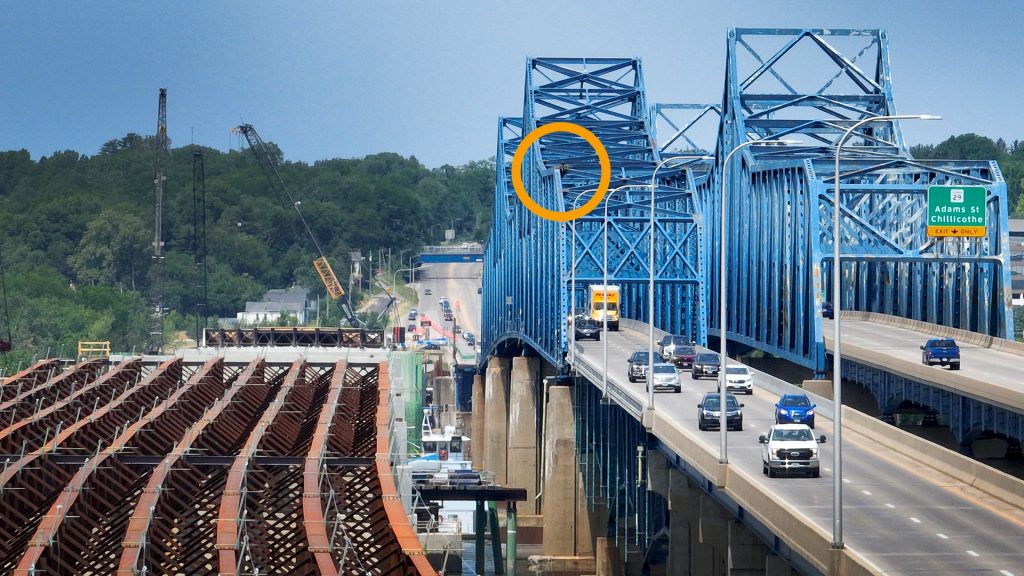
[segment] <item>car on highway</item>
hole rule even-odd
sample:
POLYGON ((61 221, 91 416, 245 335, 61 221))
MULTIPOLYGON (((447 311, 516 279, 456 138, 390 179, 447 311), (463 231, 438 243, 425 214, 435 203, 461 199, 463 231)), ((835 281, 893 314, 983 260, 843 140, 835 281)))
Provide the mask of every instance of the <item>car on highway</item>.
POLYGON ((466 341, 468 345, 473 346, 477 345, 476 344, 476 338, 474 334, 470 333, 466 336, 466 341))
MULTIPOLYGON (((639 380, 646 380, 646 374, 649 362, 648 352, 646 350, 635 352, 629 357, 627 375, 630 382, 635 382, 639 380)), ((659 353, 654 352, 654 364, 663 363, 664 360, 659 353)))
POLYGON ((600 340, 602 328, 601 323, 587 317, 579 316, 574 320, 575 340, 586 339, 600 340))
POLYGON ((824 301, 822 304, 822 316, 825 318, 834 319, 834 309, 832 303, 828 301, 824 301))
POLYGON ((681 392, 681 382, 676 367, 670 363, 656 363, 653 367, 653 375, 652 382, 648 386, 652 385, 655 392, 662 390, 667 390, 677 393, 681 392))
POLYGON ((431 296, 432 294, 432 289, 428 287, 424 289, 424 295, 427 296, 431 296))
POLYGON ((695 379, 708 376, 717 376, 719 372, 720 362, 720 358, 718 354, 710 353, 699 353, 693 362, 691 377, 695 379))
POLYGON ((447 297, 443 296, 440 296, 438 300, 439 305, 443 308, 448 307, 449 303, 449 301, 447 297))
POLYGON ((691 368, 697 354, 692 341, 687 340, 684 336, 678 335, 667 335, 660 341, 661 349, 661 353, 666 360, 680 368, 691 368))
POLYGON ((728 365, 725 372, 726 382, 726 388, 728 392, 741 392, 748 395, 753 395, 753 374, 747 366, 737 365, 728 365))
POLYGON ((414 308, 409 311, 408 316, 408 320, 413 321, 417 319, 418 314, 417 310, 414 308))
POLYGON ((780 424, 793 423, 806 424, 809 428, 814 429, 815 425, 815 416, 814 409, 817 405, 812 403, 805 394, 786 394, 781 397, 779 401, 775 404, 775 423, 780 424))
POLYGON ((771 427, 768 433, 759 436, 759 442, 762 446, 763 473, 773 478, 784 472, 805 472, 815 478, 820 477, 820 465, 818 451, 818 444, 825 444, 825 435, 815 439, 809 427, 803 424, 776 424, 771 427))
POLYGON ((959 370, 961 362, 960 353, 960 349, 954 339, 948 338, 931 338, 925 344, 920 347, 922 351, 922 363, 929 366, 936 365, 949 366, 949 370, 959 370))
POLYGON ((478 287, 477 292, 478 294, 482 294, 482 287, 478 287))
MULTIPOLYGON (((720 429, 720 394, 716 392, 711 392, 704 395, 701 402, 697 404, 698 412, 698 430, 705 431, 711 429, 720 429)), ((734 394, 726 394, 726 401, 727 406, 726 420, 727 430, 731 429, 738 431, 743 431, 743 418, 742 409, 745 404, 739 403, 734 394)))

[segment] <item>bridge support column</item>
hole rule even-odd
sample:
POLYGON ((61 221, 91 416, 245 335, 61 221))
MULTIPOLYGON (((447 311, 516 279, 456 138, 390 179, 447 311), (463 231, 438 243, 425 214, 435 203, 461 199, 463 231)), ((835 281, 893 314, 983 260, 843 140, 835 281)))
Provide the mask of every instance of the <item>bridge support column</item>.
POLYGON ((472 391, 472 403, 470 453, 473 469, 478 471, 483 469, 483 462, 486 443, 485 422, 485 398, 484 375, 474 375, 472 391))
POLYGON ((783 558, 773 553, 768 553, 765 558, 765 569, 763 573, 767 576, 794 576, 797 574, 783 558))
POLYGON ((564 386, 550 386, 548 390, 543 444, 544 456, 544 467, 542 509, 544 524, 543 555, 548 556, 576 556, 578 549, 576 545, 579 530, 588 530, 586 525, 577 526, 577 518, 581 516, 577 510, 577 497, 579 492, 577 487, 578 469, 575 453, 575 426, 572 403, 571 388, 564 386))
POLYGON ((512 360, 509 412, 508 439, 508 484, 513 487, 526 488, 527 500, 522 504, 521 512, 525 514, 536 514, 537 456, 537 426, 535 388, 538 380, 539 358, 517 357, 512 360))
POLYGON ((486 435, 484 459, 484 469, 493 472, 496 484, 507 484, 507 384, 509 377, 509 360, 492 356, 489 360, 486 374, 484 407, 486 424, 485 431, 486 435))
POLYGON ((1014 438, 1007 438, 1007 445, 1005 455, 1006 460, 1020 460, 1024 457, 1022 454, 1021 441, 1014 438))
POLYGON ((666 576, 689 576, 696 573, 692 571, 695 553, 694 547, 699 519, 700 498, 702 491, 694 485, 684 473, 675 469, 668 469, 667 499, 669 504, 669 549, 666 576))
POLYGON ((747 526, 733 518, 729 523, 729 576, 763 576, 766 571, 766 556, 768 549, 762 542, 747 526))
POLYGON ((802 387, 809 392, 831 400, 833 396, 833 385, 831 379, 814 379, 812 380, 804 380, 802 383, 802 387))
POLYGON ((694 511, 697 517, 697 529, 691 532, 691 543, 695 538, 696 542, 693 546, 693 574, 713 576, 728 576, 729 572, 730 551, 729 547, 730 539, 730 529, 733 521, 728 512, 724 509, 708 495, 701 492, 698 498, 699 503, 694 511))

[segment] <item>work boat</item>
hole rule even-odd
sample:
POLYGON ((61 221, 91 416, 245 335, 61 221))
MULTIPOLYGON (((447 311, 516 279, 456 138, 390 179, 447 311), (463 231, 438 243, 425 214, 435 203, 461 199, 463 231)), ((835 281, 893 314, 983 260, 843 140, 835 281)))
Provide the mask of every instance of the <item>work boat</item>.
MULTIPOLYGON (((412 473, 413 483, 419 485, 444 486, 477 485, 481 483, 480 474, 472 470, 472 462, 465 457, 470 438, 459 433, 455 426, 445 426, 441 429, 434 429, 431 424, 433 418, 431 408, 424 408, 421 429, 422 455, 409 460, 408 466, 412 473)), ((436 519, 436 530, 441 532, 474 533, 473 525, 475 506, 474 502, 454 501, 441 501, 436 519)))

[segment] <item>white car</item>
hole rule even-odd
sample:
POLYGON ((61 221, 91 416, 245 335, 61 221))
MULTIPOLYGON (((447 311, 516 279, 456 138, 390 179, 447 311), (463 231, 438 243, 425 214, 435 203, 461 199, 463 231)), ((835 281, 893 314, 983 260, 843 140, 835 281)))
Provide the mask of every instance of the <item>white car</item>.
POLYGON ((749 368, 745 366, 737 366, 729 365, 726 370, 726 387, 728 392, 740 392, 751 396, 753 392, 753 375, 749 368))
POLYGON ((806 424, 777 424, 770 428, 768 434, 759 436, 759 442, 762 446, 763 473, 774 479, 780 472, 806 472, 812 477, 816 478, 820 476, 820 464, 818 454, 818 444, 825 444, 825 435, 815 439, 811 430, 806 424))
POLYGON ((653 367, 653 383, 654 391, 665 390, 672 391, 677 393, 681 392, 681 383, 676 368, 673 364, 665 363, 655 363, 653 367))

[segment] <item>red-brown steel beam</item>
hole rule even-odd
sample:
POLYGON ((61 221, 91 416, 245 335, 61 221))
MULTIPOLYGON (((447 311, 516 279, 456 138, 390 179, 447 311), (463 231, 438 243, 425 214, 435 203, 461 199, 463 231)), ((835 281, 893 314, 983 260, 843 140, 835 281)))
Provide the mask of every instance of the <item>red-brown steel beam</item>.
MULTIPOLYGON (((124 449, 127 443, 131 441, 139 430, 157 420, 182 397, 186 394, 199 379, 190 379, 187 385, 179 388, 175 392, 149 411, 146 415, 129 426, 104 449, 90 459, 81 467, 68 484, 59 500, 53 503, 48 513, 40 523, 26 551, 14 571, 14 576, 29 576, 35 573, 36 566, 74 506, 87 482, 91 480, 94 474, 105 461, 124 449)), ((164 363, 146 379, 151 381, 162 377, 179 359, 173 359, 164 363)))
POLYGON ((221 502, 216 532, 216 547, 218 551, 219 573, 223 576, 234 576, 238 574, 237 553, 240 544, 239 535, 240 514, 242 502, 242 490, 249 461, 256 450, 267 426, 271 425, 286 397, 302 372, 304 362, 300 359, 294 362, 290 368, 284 384, 279 390, 274 400, 263 413, 257 426, 253 429, 231 467, 221 502))
POLYGON ((346 361, 341 361, 335 366, 327 396, 320 413, 304 465, 303 478, 303 524, 309 548, 320 571, 323 576, 337 576, 338 572, 331 552, 320 489, 320 472, 321 460, 326 450, 327 439, 336 410, 346 372, 346 361))
POLYGON ((44 359, 37 362, 31 366, 7 377, 0 378, 0 402, 4 402, 26 388, 26 380, 28 388, 32 388, 49 379, 55 371, 60 369, 60 361, 56 359, 44 359))
POLYGON ((378 393, 376 413, 376 465, 377 477, 380 482, 380 495, 390 526, 390 530, 401 546, 402 552, 412 563, 419 576, 437 576, 436 572, 429 563, 414 528, 409 522, 394 484, 390 462, 390 448, 388 444, 390 425, 390 383, 387 362, 381 362, 378 369, 378 393))
MULTIPOLYGON (((75 391, 64 399, 50 405, 27 418, 17 420, 0 431, 0 451, 12 453, 20 449, 22 442, 42 435, 34 434, 30 427, 36 430, 54 427, 60 422, 65 421, 70 414, 62 413, 64 409, 71 409, 76 402, 84 402, 78 406, 86 409, 77 413, 78 419, 90 416, 92 407, 86 399, 96 397, 102 391, 109 387, 112 381, 125 382, 138 376, 142 367, 141 359, 128 359, 92 382, 75 391)), ((26 450, 33 450, 38 448, 40 444, 26 445, 26 450)))
MULTIPOLYGON (((217 418, 223 409, 229 405, 234 397, 256 369, 260 361, 254 360, 227 391, 221 400, 215 403, 202 419, 195 423, 175 446, 171 453, 155 468, 142 494, 134 507, 122 545, 122 551, 117 572, 117 576, 133 576, 144 567, 139 564, 145 560, 141 555, 142 547, 146 539, 163 486, 172 469, 191 448, 193 443, 203 432, 208 424, 217 418)), ((208 362, 200 372, 207 372, 222 361, 218 358, 208 362)))

